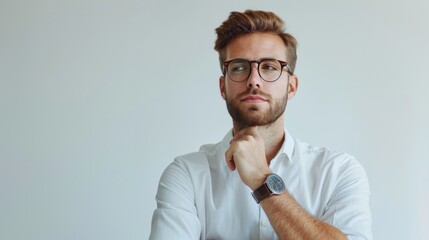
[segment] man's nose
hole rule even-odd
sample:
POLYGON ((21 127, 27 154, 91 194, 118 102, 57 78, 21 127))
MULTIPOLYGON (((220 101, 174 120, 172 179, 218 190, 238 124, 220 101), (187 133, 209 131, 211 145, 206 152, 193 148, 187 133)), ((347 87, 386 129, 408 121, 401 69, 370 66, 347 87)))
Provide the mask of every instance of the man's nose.
POLYGON ((258 65, 256 64, 252 64, 250 71, 251 71, 249 76, 247 80, 247 87, 250 88, 260 88, 261 84, 261 81, 263 81, 260 76, 258 70, 258 65))

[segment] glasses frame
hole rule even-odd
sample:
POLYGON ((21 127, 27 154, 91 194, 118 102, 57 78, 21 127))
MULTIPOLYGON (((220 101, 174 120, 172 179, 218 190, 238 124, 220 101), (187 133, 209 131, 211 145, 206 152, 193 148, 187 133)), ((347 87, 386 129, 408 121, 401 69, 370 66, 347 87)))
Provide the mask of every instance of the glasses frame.
POLYGON ((287 71, 290 75, 294 75, 293 74, 288 65, 287 62, 276 59, 269 58, 261 59, 260 61, 254 60, 250 60, 238 58, 236 59, 232 59, 224 62, 223 65, 223 72, 224 76, 228 75, 228 76, 232 81, 237 82, 242 82, 247 81, 252 71, 252 63, 257 63, 257 68, 258 74, 263 81, 267 82, 274 82, 278 80, 281 77, 284 67, 286 67, 287 71), (250 70, 247 77, 244 80, 238 81, 235 80, 230 77, 227 70, 230 63, 234 61, 238 61, 239 60, 248 62, 250 66, 250 70), (268 60, 274 61, 272 60, 274 60, 279 62, 281 66, 280 73, 278 77, 274 80, 272 81, 268 81, 264 79, 261 75, 259 67, 262 62, 266 61, 268 60))

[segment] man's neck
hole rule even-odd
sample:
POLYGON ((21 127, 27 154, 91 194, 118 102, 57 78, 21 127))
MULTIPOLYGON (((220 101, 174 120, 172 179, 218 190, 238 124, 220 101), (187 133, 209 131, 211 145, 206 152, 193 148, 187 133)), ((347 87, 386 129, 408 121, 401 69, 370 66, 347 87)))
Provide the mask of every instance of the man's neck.
MULTIPOLYGON (((284 120, 282 116, 273 123, 268 125, 258 126, 258 130, 264 140, 265 146, 266 160, 267 158, 268 163, 274 158, 282 146, 285 139, 284 124, 284 120)), ((233 133, 237 132, 244 128, 238 126, 238 124, 234 122, 233 133)))

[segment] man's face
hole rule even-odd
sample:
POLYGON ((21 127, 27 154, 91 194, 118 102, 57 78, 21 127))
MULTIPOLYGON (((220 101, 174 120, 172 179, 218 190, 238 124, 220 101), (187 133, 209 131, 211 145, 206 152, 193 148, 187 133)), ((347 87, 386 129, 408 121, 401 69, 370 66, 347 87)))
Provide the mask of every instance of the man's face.
MULTIPOLYGON (((259 126, 271 124, 280 118, 283 120, 283 114, 288 100, 294 96, 297 85, 297 79, 295 75, 290 76, 284 69, 278 80, 274 82, 267 82, 260 78, 257 69, 257 64, 253 62, 251 72, 249 77, 246 81, 240 82, 234 82, 227 75, 220 77, 220 89, 222 96, 226 102, 228 110, 235 123, 242 128, 249 126, 259 126)), ((268 33, 252 33, 236 39, 229 43, 226 48, 226 61, 234 59, 260 60, 269 58, 286 61, 286 48, 282 40, 279 36, 268 33)))

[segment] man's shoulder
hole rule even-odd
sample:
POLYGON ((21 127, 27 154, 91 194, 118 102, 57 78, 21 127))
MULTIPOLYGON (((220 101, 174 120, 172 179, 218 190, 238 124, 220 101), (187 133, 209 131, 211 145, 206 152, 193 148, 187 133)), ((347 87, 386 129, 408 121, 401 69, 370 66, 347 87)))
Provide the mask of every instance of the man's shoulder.
POLYGON ((317 146, 295 139, 296 144, 295 149, 294 155, 296 158, 303 159, 310 161, 310 163, 327 167, 328 166, 334 167, 356 165, 361 165, 354 156, 342 151, 334 150, 330 148, 317 146))
POLYGON ((209 167, 213 167, 217 165, 216 163, 219 162, 219 159, 222 155, 221 144, 221 142, 214 144, 205 144, 200 147, 198 151, 188 153, 180 155, 175 158, 175 162, 177 162, 190 168, 209 167))
MULTIPOLYGON (((347 184, 356 181, 367 182, 367 177, 366 172, 363 166, 354 156, 344 152, 330 149, 330 148, 315 146, 298 140, 294 140, 298 143, 295 146, 294 156, 295 160, 299 162, 299 166, 309 173, 319 181, 325 180, 332 183, 339 184, 347 184)), ((367 188, 366 184, 363 188, 367 188)))

